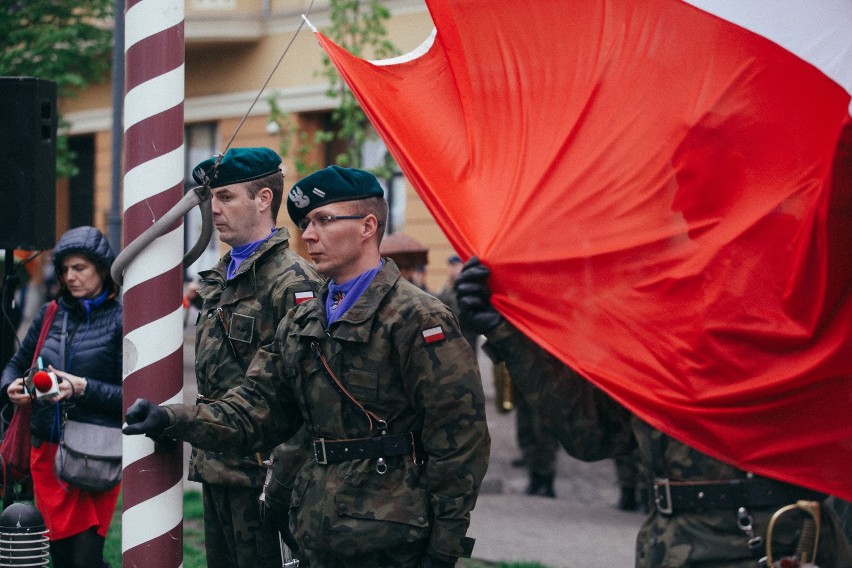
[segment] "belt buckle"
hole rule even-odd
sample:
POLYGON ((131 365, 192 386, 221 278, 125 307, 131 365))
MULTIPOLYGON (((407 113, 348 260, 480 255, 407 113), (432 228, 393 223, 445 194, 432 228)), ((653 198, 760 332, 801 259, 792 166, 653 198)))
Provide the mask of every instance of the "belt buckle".
POLYGON ((669 515, 673 513, 670 482, 668 478, 655 478, 654 483, 654 497, 657 510, 662 514, 669 515))
POLYGON ((315 459, 318 464, 323 465, 328 465, 325 443, 325 438, 314 439, 314 449, 315 459), (318 447, 321 448, 322 454, 321 458, 317 451, 318 447))

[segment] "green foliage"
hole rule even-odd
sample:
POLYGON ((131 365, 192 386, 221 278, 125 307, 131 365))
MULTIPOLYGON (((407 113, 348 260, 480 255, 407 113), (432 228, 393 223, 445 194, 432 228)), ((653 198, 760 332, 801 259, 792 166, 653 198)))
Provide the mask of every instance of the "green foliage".
MULTIPOLYGON (((298 132, 284 120, 275 103, 275 94, 269 98, 272 115, 269 119, 278 123, 282 134, 281 152, 285 155, 295 143, 298 157, 305 158, 308 144, 327 144, 344 149, 334 157, 334 164, 346 167, 361 167, 361 148, 366 140, 377 136, 353 94, 341 77, 328 56, 323 54, 323 69, 319 73, 328 80, 329 87, 326 94, 338 101, 338 106, 333 110, 331 118, 331 129, 318 131, 313 141, 308 139, 307 135, 298 132)), ((330 0, 329 5, 331 25, 324 31, 328 37, 354 55, 372 59, 382 59, 397 55, 398 51, 388 39, 384 23, 390 18, 390 13, 380 0, 330 0)), ((388 152, 385 157, 385 163, 371 171, 379 177, 389 177, 396 167, 392 157, 388 152)), ((297 169, 301 177, 316 169, 315 164, 307 164, 297 158, 297 169)))
POLYGON ((203 507, 203 501, 201 493, 195 490, 184 492, 184 517, 183 568, 203 568, 207 566, 204 542, 203 507))
POLYGON ((320 168, 316 163, 308 161, 311 145, 319 143, 316 139, 310 140, 309 134, 298 129, 289 115, 282 112, 277 102, 278 93, 273 93, 266 98, 270 108, 269 122, 278 125, 280 138, 279 151, 281 156, 288 156, 292 148, 296 153, 295 159, 296 179, 304 177, 320 168))
MULTIPOLYGON (((389 10, 378 0, 331 0, 330 5, 331 27, 326 31, 330 39, 354 55, 376 59, 383 59, 399 53, 386 37, 385 21, 390 17, 389 10)), ((361 167, 360 150, 369 135, 375 136, 363 111, 351 91, 345 83, 328 57, 324 55, 322 75, 328 79, 329 87, 327 94, 339 100, 338 107, 332 112, 332 121, 336 128, 334 131, 322 131, 319 135, 319 140, 330 143, 336 140, 344 141, 345 151, 335 156, 335 163, 345 167, 361 167)))
MULTIPOLYGON (((113 1, 109 0, 5 0, 0 3, 0 65, 0 76, 26 76, 56 81, 59 98, 77 96, 88 84, 105 80, 111 62, 113 1)), ((64 176, 77 174, 65 136, 59 136, 57 142, 57 175, 64 176)))
POLYGON ((104 546, 103 558, 113 566, 121 566, 121 529, 122 525, 121 520, 122 500, 120 496, 104 546))
POLYGON ((474 559, 462 559, 461 563, 464 568, 549 568, 541 563, 519 562, 491 562, 474 559))

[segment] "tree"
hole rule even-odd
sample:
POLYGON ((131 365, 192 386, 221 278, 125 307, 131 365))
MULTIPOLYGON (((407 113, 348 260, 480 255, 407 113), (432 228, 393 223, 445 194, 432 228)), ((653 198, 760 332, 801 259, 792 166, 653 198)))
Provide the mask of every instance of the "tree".
MULTIPOLYGON (((0 76, 28 76, 56 82, 58 97, 74 97, 88 85, 106 79, 111 60, 113 0, 4 0, 0 5, 0 42, 0 76)), ((68 148, 67 137, 60 134, 57 138, 57 175, 71 177, 77 173, 72 152, 68 148)))
MULTIPOLYGON (((330 39, 356 56, 381 59, 397 55, 398 51, 388 39, 384 24, 391 14, 380 0, 330 0, 329 5, 331 25, 325 32, 330 39)), ((338 100, 338 106, 332 111, 331 120, 332 128, 318 131, 314 143, 327 144, 339 142, 343 150, 334 157, 335 164, 347 167, 361 167, 361 148, 368 138, 377 136, 370 123, 354 96, 328 57, 324 54, 321 75, 327 79, 329 84, 327 95, 338 100)), ((298 175, 306 175, 316 167, 303 161, 309 141, 304 133, 299 132, 277 107, 274 94, 267 99, 271 107, 270 121, 276 123, 281 129, 282 140, 281 147, 282 154, 286 155, 291 148, 295 148, 297 155, 296 164, 298 175)), ((379 177, 388 178, 395 168, 392 156, 386 152, 384 165, 371 169, 379 177)))

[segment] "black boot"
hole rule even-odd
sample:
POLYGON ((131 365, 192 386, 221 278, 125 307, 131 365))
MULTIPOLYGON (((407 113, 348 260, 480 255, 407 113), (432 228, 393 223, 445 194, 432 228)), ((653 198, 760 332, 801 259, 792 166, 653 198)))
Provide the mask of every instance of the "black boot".
POLYGON ((531 474, 529 484, 525 492, 528 495, 541 496, 550 498, 554 498, 556 497, 553 484, 554 484, 554 476, 550 475, 531 474))
POLYGON ((624 511, 636 511, 639 505, 638 505, 636 497, 636 491, 635 487, 621 487, 621 491, 619 501, 617 505, 617 509, 624 511))

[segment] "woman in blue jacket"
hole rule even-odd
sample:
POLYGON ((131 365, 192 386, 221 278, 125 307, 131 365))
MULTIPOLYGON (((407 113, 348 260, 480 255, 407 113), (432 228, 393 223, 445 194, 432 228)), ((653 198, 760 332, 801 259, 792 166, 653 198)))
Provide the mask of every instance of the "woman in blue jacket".
POLYGON ((63 408, 69 419, 120 428, 122 419, 122 308, 118 298, 118 288, 108 273, 115 257, 104 235, 95 227, 80 227, 69 230, 61 237, 54 251, 54 264, 60 281, 59 306, 39 355, 45 369, 53 371, 59 381, 59 394, 51 399, 35 398, 27 391, 23 378, 32 362, 47 308, 47 303, 35 318, 17 352, 3 371, 0 394, 17 406, 33 404, 31 427, 32 440, 31 467, 36 504, 43 516, 49 532, 51 557, 55 568, 103 566, 103 545, 117 502, 120 486, 101 492, 93 492, 74 487, 57 478, 53 465, 62 426, 60 415, 63 408))

